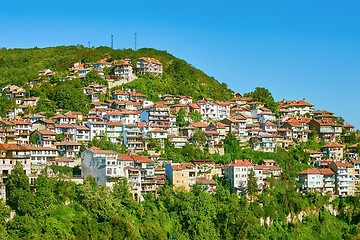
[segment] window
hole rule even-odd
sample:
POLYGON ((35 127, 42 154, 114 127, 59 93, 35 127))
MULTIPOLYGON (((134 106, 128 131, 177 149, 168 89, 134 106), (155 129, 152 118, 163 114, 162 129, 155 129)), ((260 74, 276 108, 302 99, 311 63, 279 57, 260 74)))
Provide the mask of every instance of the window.
POLYGON ((112 169, 110 168, 107 169, 107 173, 108 175, 112 174, 112 169))
POLYGON ((180 174, 176 174, 176 177, 180 177, 180 174))
POLYGON ((116 169, 115 167, 113 173, 116 174, 116 169))
POLYGON ((186 183, 186 180, 183 180, 182 183, 186 183))
POLYGON ((182 177, 185 177, 186 175, 187 174, 182 174, 182 177))
POLYGON ((180 180, 177 180, 177 184, 180 184, 180 180))

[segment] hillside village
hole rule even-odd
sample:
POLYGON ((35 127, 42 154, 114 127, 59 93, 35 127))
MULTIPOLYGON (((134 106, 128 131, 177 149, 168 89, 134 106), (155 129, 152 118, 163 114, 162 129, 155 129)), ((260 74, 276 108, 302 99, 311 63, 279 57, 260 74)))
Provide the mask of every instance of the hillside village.
MULTIPOLYGON (((224 155, 224 142, 229 135, 234 136, 242 147, 262 152, 275 152, 279 149, 287 150, 311 139, 323 143, 320 150, 305 149, 311 160, 307 169, 298 173, 298 179, 302 191, 320 191, 325 194, 333 194, 345 196, 357 194, 360 186, 360 173, 359 144, 345 144, 342 139, 347 136, 360 137, 351 124, 343 123, 331 111, 319 110, 305 99, 295 100, 284 100, 277 102, 278 112, 274 112, 263 103, 237 93, 228 101, 221 101, 206 97, 196 101, 192 96, 178 96, 167 94, 159 96, 161 101, 154 102, 149 100, 147 96, 136 89, 127 89, 121 86, 137 79, 138 74, 163 75, 162 63, 158 60, 147 56, 138 58, 134 67, 131 59, 112 60, 106 55, 100 61, 93 63, 76 62, 68 70, 70 74, 61 78, 61 81, 84 80, 91 71, 95 71, 105 80, 107 84, 92 83, 82 88, 83 93, 88 96, 91 107, 87 116, 78 111, 65 111, 57 108, 54 116, 50 116, 45 112, 26 112, 25 108, 36 107, 41 97, 28 97, 28 91, 23 87, 15 85, 8 85, 2 88, 2 96, 15 99, 17 106, 7 110, 0 122, 0 147, 1 159, 0 164, 1 182, 4 182, 16 163, 20 162, 32 182, 50 166, 68 167, 81 169, 81 175, 69 177, 74 181, 79 182, 91 175, 99 185, 106 185, 110 187, 120 178, 126 178, 131 184, 131 192, 137 200, 142 201, 145 193, 156 193, 158 188, 164 186, 166 179, 174 188, 181 187, 189 191, 196 183, 206 186, 209 192, 215 193, 217 183, 213 177, 224 177, 230 181, 232 189, 240 194, 246 193, 250 176, 254 173, 259 191, 269 185, 268 178, 279 178, 283 170, 273 159, 264 159, 260 164, 256 164, 250 159, 231 159, 230 163, 222 165, 209 159, 194 159, 190 162, 178 162, 161 157, 167 147, 182 148, 189 144, 198 146, 214 154, 224 155), (102 149, 94 145, 96 141, 103 141, 121 147, 121 152, 108 149, 102 149)), ((49 69, 40 69, 38 78, 29 83, 30 88, 50 80, 56 73, 49 69)), ((5 189, 2 183, 1 197, 5 199, 5 189)), ((55 171, 49 173, 56 175, 55 171)))

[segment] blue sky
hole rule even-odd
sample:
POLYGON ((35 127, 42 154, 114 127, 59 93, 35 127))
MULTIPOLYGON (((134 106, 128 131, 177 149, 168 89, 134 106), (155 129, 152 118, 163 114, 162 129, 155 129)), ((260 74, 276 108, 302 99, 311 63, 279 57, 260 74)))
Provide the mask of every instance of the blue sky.
POLYGON ((138 33, 138 48, 150 47, 166 51, 185 60, 221 82, 227 83, 232 90, 242 93, 251 91, 258 85, 269 89, 276 100, 305 98, 318 109, 332 111, 341 116, 348 122, 360 129, 360 33, 359 29, 360 19, 360 1, 304 0, 282 1, 278 0, 236 1, 129 1, 62 1, 58 4, 47 1, 2 1, 0 9, 0 47, 13 48, 23 48, 81 44, 86 46, 89 40, 93 46, 110 45, 110 35, 114 34, 114 48, 134 48, 134 32, 138 33))

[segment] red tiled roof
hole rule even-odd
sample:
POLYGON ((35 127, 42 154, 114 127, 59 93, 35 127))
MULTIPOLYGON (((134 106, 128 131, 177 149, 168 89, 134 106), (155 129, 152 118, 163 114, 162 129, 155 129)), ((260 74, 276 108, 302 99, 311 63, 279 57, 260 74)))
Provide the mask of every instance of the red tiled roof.
POLYGON ((226 165, 225 166, 225 167, 238 166, 254 166, 250 160, 244 159, 242 160, 235 160, 235 161, 230 163, 226 165))
POLYGON ((126 161, 133 161, 134 160, 130 155, 126 154, 118 154, 118 157, 126 161))
POLYGON ((323 148, 331 148, 329 147, 343 148, 344 146, 335 142, 331 142, 323 146, 321 147, 323 148))

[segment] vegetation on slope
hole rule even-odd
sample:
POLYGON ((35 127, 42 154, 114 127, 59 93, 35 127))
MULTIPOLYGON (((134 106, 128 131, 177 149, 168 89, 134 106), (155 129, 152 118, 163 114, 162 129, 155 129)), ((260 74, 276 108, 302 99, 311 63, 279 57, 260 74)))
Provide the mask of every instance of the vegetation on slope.
POLYGON ((136 88, 141 92, 150 96, 150 99, 157 99, 159 94, 164 94, 189 95, 197 99, 201 97, 210 97, 216 100, 227 100, 231 98, 232 94, 225 83, 221 84, 213 78, 208 76, 200 70, 196 69, 183 60, 177 58, 166 52, 148 48, 140 49, 136 51, 130 49, 116 50, 106 47, 101 47, 89 49, 82 46, 58 46, 60 47, 23 49, 0 49, 0 56, 0 87, 10 84, 15 84, 20 86, 24 86, 30 81, 38 77, 38 71, 45 68, 49 68, 57 73, 53 79, 58 80, 68 74, 67 70, 76 62, 81 61, 85 63, 93 63, 103 58, 105 53, 110 53, 112 59, 121 59, 128 58, 132 59, 133 66, 136 67, 136 60, 140 57, 152 57, 157 59, 163 64, 164 74, 159 78, 152 76, 142 76, 137 80, 127 85, 127 87, 136 88))

